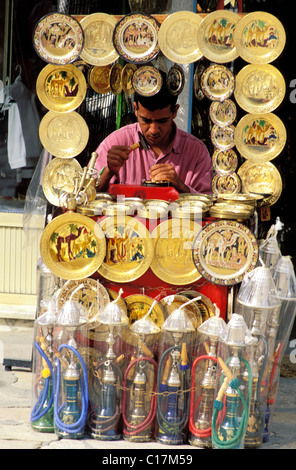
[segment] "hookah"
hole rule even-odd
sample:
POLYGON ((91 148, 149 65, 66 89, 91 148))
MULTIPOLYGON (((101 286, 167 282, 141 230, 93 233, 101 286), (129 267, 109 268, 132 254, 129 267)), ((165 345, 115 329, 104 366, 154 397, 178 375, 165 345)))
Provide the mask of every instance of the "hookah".
POLYGON ((84 307, 75 301, 71 300, 77 289, 75 289, 70 299, 64 303, 57 317, 56 325, 66 330, 69 337, 68 342, 60 345, 56 353, 57 360, 56 365, 56 375, 54 387, 55 391, 54 407, 55 431, 58 437, 73 439, 79 439, 83 437, 87 414, 89 393, 88 386, 88 369, 82 356, 79 352, 75 336, 77 329, 87 324, 87 316, 84 307))
POLYGON ((226 324, 222 318, 217 316, 213 316, 204 321, 198 328, 199 333, 207 336, 209 340, 209 345, 205 340, 204 345, 207 353, 200 355, 193 361, 191 373, 191 390, 189 420, 190 444, 198 447, 209 448, 212 446, 212 418, 214 398, 216 383, 217 353, 217 349, 219 338, 226 324), (205 370, 197 370, 205 363, 205 370), (196 383, 200 383, 200 387, 196 388, 196 383))
POLYGON ((160 328, 151 320, 150 315, 157 301, 154 301, 145 316, 132 324, 130 329, 137 339, 137 347, 134 355, 124 374, 123 385, 123 393, 122 414, 124 426, 123 433, 126 440, 137 442, 146 442, 151 440, 156 412, 157 367, 157 363, 154 359, 154 354, 148 346, 148 338, 154 341, 154 337, 160 332, 160 328), (149 388, 149 381, 153 384, 149 388), (149 402, 149 394, 152 395, 149 402))
POLYGON ((127 325, 129 321, 127 316, 123 310, 119 306, 118 301, 123 291, 120 288, 118 296, 115 300, 111 302, 101 311, 96 315, 96 320, 102 325, 106 325, 108 329, 108 335, 106 340, 107 350, 105 357, 99 362, 95 364, 93 384, 93 395, 91 398, 91 410, 88 416, 88 431, 93 438, 104 440, 119 440, 121 437, 118 427, 121 414, 121 394, 118 392, 122 385, 122 373, 120 365, 124 355, 117 357, 114 349, 115 341, 115 328, 120 330, 127 325))
POLYGON ((214 403, 212 422, 212 438, 213 448, 220 449, 236 449, 243 448, 245 434, 248 423, 249 407, 252 391, 252 373, 251 368, 248 362, 242 355, 242 350, 248 346, 252 346, 254 340, 250 333, 242 316, 238 314, 234 313, 222 332, 220 336, 220 341, 219 345, 220 353, 218 358, 218 362, 223 372, 221 375, 221 385, 214 403), (241 386, 240 371, 243 365, 247 370, 249 379, 248 384, 247 396, 245 397, 241 386), (222 356, 229 356, 226 361, 222 360, 222 356), (222 411, 224 412, 221 420, 222 411), (242 405, 242 411, 239 409, 242 405))
POLYGON ((158 426, 158 430, 156 434, 156 440, 161 443, 175 445, 183 444, 185 440, 185 432, 188 420, 189 406, 190 366, 187 350, 186 339, 195 333, 196 329, 184 310, 187 305, 192 302, 198 299, 194 298, 184 304, 179 308, 173 311, 165 321, 162 326, 162 335, 165 341, 167 335, 173 342, 173 346, 167 348, 160 357, 157 378, 157 406, 156 417, 158 426))

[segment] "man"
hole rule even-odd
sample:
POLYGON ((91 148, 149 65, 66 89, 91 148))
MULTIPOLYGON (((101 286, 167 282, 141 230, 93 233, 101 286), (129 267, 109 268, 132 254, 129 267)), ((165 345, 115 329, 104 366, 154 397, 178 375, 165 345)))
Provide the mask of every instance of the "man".
POLYGON ((133 184, 141 184, 142 180, 151 180, 155 181, 166 180, 180 193, 211 193, 212 167, 212 161, 206 146, 197 138, 178 128, 174 122, 179 108, 176 97, 169 92, 164 78, 161 90, 155 95, 151 97, 144 97, 135 93, 134 106, 137 122, 125 126, 109 135, 99 146, 97 150, 98 156, 95 167, 100 170, 104 167, 98 191, 106 191, 110 183, 133 184), (148 151, 141 148, 131 150, 131 145, 139 141, 138 130, 142 133, 148 144, 148 151))

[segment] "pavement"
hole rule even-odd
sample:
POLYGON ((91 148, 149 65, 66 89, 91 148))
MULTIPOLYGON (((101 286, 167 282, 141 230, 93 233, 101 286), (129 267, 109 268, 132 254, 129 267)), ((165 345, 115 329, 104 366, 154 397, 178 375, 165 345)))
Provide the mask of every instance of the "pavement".
MULTIPOLYGON (((0 449, 94 449, 107 451, 103 455, 110 459, 112 455, 133 455, 137 450, 147 455, 171 455, 176 451, 188 456, 194 456, 196 450, 202 450, 190 445, 171 446, 158 443, 154 441, 146 443, 133 443, 125 440, 113 441, 102 441, 88 437, 78 440, 60 439, 53 433, 43 433, 35 431, 30 425, 31 397, 33 375, 29 368, 13 366, 8 371, 3 364, 9 358, 17 358, 25 361, 30 361, 32 352, 33 328, 28 328, 25 321, 20 325, 12 320, 1 321, 0 326, 0 342, 3 357, 0 366, 0 449)), ((280 377, 279 387, 272 422, 270 426, 271 435, 269 442, 261 444, 260 449, 296 449, 296 367, 293 366, 280 377)), ((111 463, 106 461, 101 463, 111 463)))

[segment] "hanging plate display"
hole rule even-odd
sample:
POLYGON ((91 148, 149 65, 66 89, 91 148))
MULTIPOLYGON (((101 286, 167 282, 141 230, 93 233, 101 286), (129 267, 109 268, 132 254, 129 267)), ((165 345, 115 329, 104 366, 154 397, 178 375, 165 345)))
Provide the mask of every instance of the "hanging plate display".
POLYGON ((69 212, 56 217, 46 226, 41 235, 40 248, 41 257, 48 268, 53 274, 62 279, 71 280, 83 279, 93 274, 99 267, 102 263, 106 254, 106 242, 104 234, 94 220, 86 216, 77 213, 69 212))
POLYGON ((83 49, 80 55, 81 59, 85 60, 89 64, 96 66, 102 66, 111 64, 117 60, 119 56, 116 51, 113 44, 113 32, 117 22, 113 16, 105 13, 95 13, 88 15, 81 19, 81 26, 84 32, 85 41, 83 49))
POLYGON ((253 270, 256 266, 258 259, 258 245, 255 237, 251 231, 244 225, 238 222, 230 220, 223 220, 210 223, 204 227, 199 235, 195 239, 193 250, 193 260, 198 270, 205 279, 215 284, 222 285, 233 285, 241 282, 245 274, 253 270))
POLYGON ((213 123, 220 127, 224 127, 230 125, 235 121, 237 112, 235 103, 231 99, 227 99, 221 102, 219 101, 214 101, 211 103, 209 111, 211 120, 213 121, 213 123))
POLYGON ((90 69, 88 79, 90 85, 93 90, 97 93, 102 94, 107 93, 111 91, 110 80, 111 65, 108 65, 104 66, 95 66, 90 69))
POLYGON ((201 313, 203 322, 207 320, 209 318, 213 316, 215 316, 215 307, 209 298, 203 294, 194 290, 189 290, 187 291, 181 291, 180 294, 185 296, 189 299, 192 299, 197 297, 199 298, 196 302, 201 313))
POLYGON ((270 162, 259 162, 245 161, 240 167, 238 171, 242 185, 242 192, 264 195, 264 199, 261 205, 272 205, 276 203, 282 192, 282 181, 280 173, 274 165, 270 162))
POLYGON ((178 11, 166 17, 160 27, 158 35, 158 41, 160 49, 167 59, 178 64, 187 64, 195 62, 202 57, 202 53, 199 48, 198 43, 198 38, 199 30, 202 20, 200 16, 193 12, 187 11, 178 11))
POLYGON ((230 149, 235 146, 234 138, 234 134, 235 128, 233 125, 224 127, 220 127, 216 125, 214 125, 211 131, 211 139, 214 146, 222 150, 226 150, 230 149))
POLYGON ((284 148, 286 143, 287 135, 285 127, 280 118, 272 113, 268 113, 264 114, 247 114, 239 121, 235 129, 234 136, 236 146, 241 155, 247 159, 258 162, 264 162, 272 160, 280 154, 284 148))
POLYGON ((58 113, 53 111, 49 111, 42 119, 39 128, 39 134, 40 140, 44 148, 51 154, 57 157, 64 158, 68 158, 75 157, 83 151, 87 144, 89 137, 89 129, 83 117, 75 111, 67 113, 58 113))
MULTIPOLYGON (((125 301, 127 308, 127 315, 129 319, 129 325, 142 318, 147 314, 151 307, 153 303, 153 299, 148 296, 136 294, 125 297, 125 301)), ((154 323, 159 327, 161 327, 165 319, 164 314, 161 307, 160 307, 159 303, 155 303, 154 307, 149 315, 150 320, 154 323)))
POLYGON ((233 173, 237 168, 238 162, 238 158, 236 152, 232 149, 224 150, 216 149, 213 154, 212 158, 212 162, 213 168, 218 174, 223 175, 227 175, 233 173))
POLYGON ((159 71, 155 67, 151 66, 141 66, 134 72, 133 77, 133 87, 135 91, 139 94, 143 96, 152 96, 158 93, 162 85, 162 77, 159 71))
POLYGON ((212 190, 215 195, 226 194, 224 193, 231 194, 235 194, 240 192, 241 188, 241 182, 239 177, 236 173, 232 173, 228 175, 223 175, 217 174, 213 176, 211 187, 212 185, 212 190))
POLYGON ((43 17, 36 26, 33 33, 33 45, 38 55, 46 62, 53 64, 58 64, 63 65, 72 62, 78 58, 83 50, 84 42, 84 34, 81 25, 74 17, 60 13, 52 13, 43 17))
POLYGON ((120 57, 129 62, 137 64, 145 64, 156 58, 159 52, 158 38, 159 24, 157 20, 152 16, 145 14, 138 13, 136 14, 131 13, 126 15, 117 22, 113 34, 113 43, 116 50, 120 57))
POLYGON ((233 38, 235 27, 240 19, 239 15, 231 11, 223 10, 217 10, 210 13, 203 19, 198 36, 198 44, 202 53, 207 59, 217 63, 225 63, 230 62, 237 58, 239 55, 234 44, 233 38))
POLYGON ((195 69, 193 80, 193 84, 194 94, 197 100, 200 101, 204 98, 204 94, 201 88, 201 77, 206 68, 201 62, 198 62, 195 69))
MULTIPOLYGON (((166 320, 170 314, 175 310, 180 308, 184 304, 188 302, 188 298, 184 295, 173 295, 175 294, 164 297, 159 303, 164 313, 165 318, 166 320)), ((186 310, 184 310, 188 316, 195 328, 197 328, 202 322, 202 316, 200 310, 198 306, 198 300, 186 306, 186 310)))
POLYGON ((122 84, 121 80, 122 68, 121 64, 117 63, 112 66, 110 73, 110 88, 112 93, 116 94, 116 95, 121 93, 122 89, 122 84))
POLYGON ((105 234, 107 243, 106 256, 98 271, 101 276, 111 281, 124 283, 132 281, 143 275, 149 269, 153 256, 153 242, 145 225, 133 218, 128 216, 118 216, 116 217, 108 217, 102 220, 99 225, 105 234))
POLYGON ((202 90, 206 97, 213 101, 223 101, 228 98, 233 94, 235 83, 234 75, 228 68, 223 65, 214 64, 206 68, 201 77, 201 86, 202 90))
POLYGON ((49 202, 55 206, 59 206, 59 197, 62 190, 68 193, 73 193, 75 186, 75 178, 80 176, 79 175, 82 170, 81 166, 77 160, 73 158, 69 159, 65 159, 56 157, 52 159, 50 163, 45 167, 42 178, 42 187, 44 194, 49 202))
POLYGON ((36 89, 37 95, 40 101, 47 109, 58 112, 67 112, 72 111, 79 107, 85 98, 87 86, 85 78, 79 68, 71 64, 63 65, 62 66, 49 64, 42 69, 37 78, 36 85, 36 89))
POLYGON ((178 64, 174 64, 169 70, 167 76, 167 87, 171 94, 175 95, 179 95, 182 91, 184 87, 185 81, 185 77, 183 69, 178 64))
POLYGON ((134 64, 127 63, 123 68, 122 70, 122 74, 121 79, 123 91, 129 96, 133 94, 135 90, 134 91, 133 84, 133 76, 136 70, 137 70, 137 66, 134 64))
POLYGON ((283 101, 286 91, 285 79, 278 69, 269 64, 259 65, 261 64, 249 64, 239 71, 236 77, 236 85, 234 93, 235 98, 239 106, 246 111, 250 113, 269 113, 276 109, 283 101))
POLYGON ((254 64, 261 64, 270 63, 280 56, 284 48, 286 40, 286 36, 284 28, 281 22, 273 15, 269 13, 260 11, 256 11, 248 14, 241 18, 236 27, 234 33, 234 44, 241 58, 247 62, 254 64))
POLYGON ((200 229, 200 225, 188 219, 182 218, 173 218, 159 224, 153 231, 151 235, 154 242, 154 256, 150 268, 159 279, 173 285, 186 285, 196 281, 201 277, 192 260, 192 243, 200 229))

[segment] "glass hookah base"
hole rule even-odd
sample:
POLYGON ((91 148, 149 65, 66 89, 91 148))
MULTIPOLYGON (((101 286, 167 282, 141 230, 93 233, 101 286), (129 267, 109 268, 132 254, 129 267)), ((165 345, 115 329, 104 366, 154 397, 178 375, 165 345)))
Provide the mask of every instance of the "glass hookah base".
POLYGON ((49 433, 53 433, 55 432, 54 425, 53 423, 47 422, 40 419, 34 422, 31 422, 31 427, 35 430, 39 432, 49 433))
POLYGON ((190 446, 191 445, 192 445, 196 447, 205 448, 212 448, 212 441, 211 437, 201 438, 195 436, 191 436, 189 439, 190 446))

